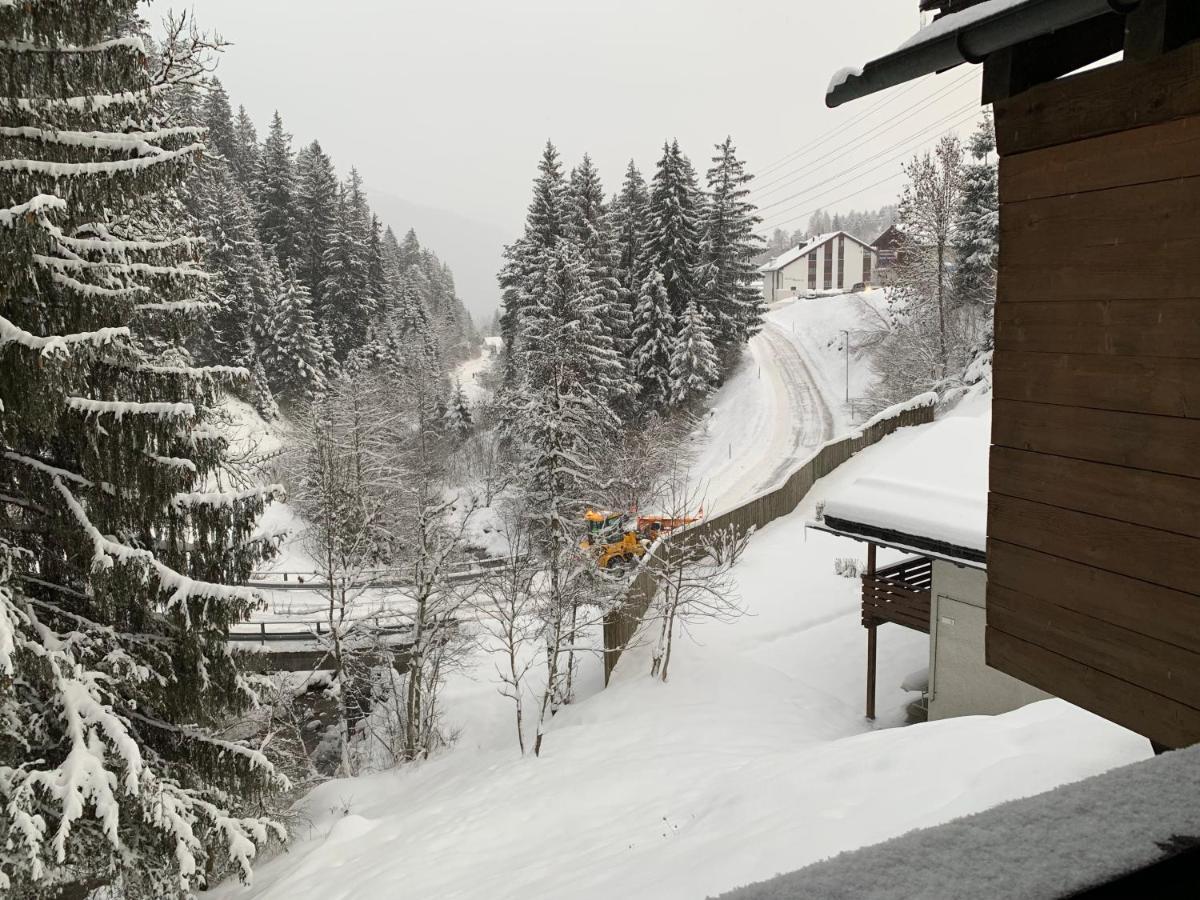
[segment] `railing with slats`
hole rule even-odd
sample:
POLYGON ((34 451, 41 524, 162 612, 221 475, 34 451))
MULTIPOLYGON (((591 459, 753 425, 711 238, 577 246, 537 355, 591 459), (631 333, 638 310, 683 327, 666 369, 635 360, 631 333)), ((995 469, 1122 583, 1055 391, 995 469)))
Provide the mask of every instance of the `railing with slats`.
POLYGON ((867 627, 889 621, 926 633, 930 631, 932 560, 926 557, 913 557, 862 576, 862 624, 867 627))

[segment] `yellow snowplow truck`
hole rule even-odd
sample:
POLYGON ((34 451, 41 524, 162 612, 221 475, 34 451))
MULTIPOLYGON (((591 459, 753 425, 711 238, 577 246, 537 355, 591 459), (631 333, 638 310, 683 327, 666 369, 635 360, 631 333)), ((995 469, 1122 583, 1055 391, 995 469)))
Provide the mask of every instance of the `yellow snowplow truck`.
POLYGON ((580 543, 581 548, 593 553, 600 568, 612 570, 634 565, 646 552, 646 546, 628 517, 620 513, 588 509, 584 517, 588 527, 587 534, 580 543))

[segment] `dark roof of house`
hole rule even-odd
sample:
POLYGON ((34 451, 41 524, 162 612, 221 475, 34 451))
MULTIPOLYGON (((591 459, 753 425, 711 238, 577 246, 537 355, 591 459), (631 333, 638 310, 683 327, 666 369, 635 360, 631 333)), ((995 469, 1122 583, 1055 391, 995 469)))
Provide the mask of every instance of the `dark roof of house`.
POLYGON ((945 12, 890 54, 867 63, 861 67, 840 70, 831 80, 826 96, 826 105, 833 107, 935 72, 940 72, 965 63, 979 63, 992 53, 1101 16, 1116 15, 1114 0, 984 0, 968 4, 951 2, 940 3, 945 12))
POLYGON ((893 224, 889 227, 873 241, 871 246, 877 249, 889 249, 899 245, 905 235, 898 226, 893 224))
POLYGON ((1155 757, 959 819, 841 855, 721 896, 721 900, 898 900, 917 897, 927 900, 974 897, 1044 900, 1068 897, 1193 897, 1200 858, 1200 750, 1199 746, 1155 757))

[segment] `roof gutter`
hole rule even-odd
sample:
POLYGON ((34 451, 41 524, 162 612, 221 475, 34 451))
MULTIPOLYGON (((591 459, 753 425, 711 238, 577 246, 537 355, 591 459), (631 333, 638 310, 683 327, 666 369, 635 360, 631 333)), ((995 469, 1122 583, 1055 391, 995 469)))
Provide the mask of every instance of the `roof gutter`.
POLYGON ((963 63, 979 64, 991 53, 1111 12, 1124 14, 1138 6, 1141 0, 1030 0, 1025 3, 1009 7, 957 29, 949 31, 935 39, 902 49, 866 64, 860 74, 850 76, 826 94, 826 105, 832 108, 923 76, 955 67, 963 63))

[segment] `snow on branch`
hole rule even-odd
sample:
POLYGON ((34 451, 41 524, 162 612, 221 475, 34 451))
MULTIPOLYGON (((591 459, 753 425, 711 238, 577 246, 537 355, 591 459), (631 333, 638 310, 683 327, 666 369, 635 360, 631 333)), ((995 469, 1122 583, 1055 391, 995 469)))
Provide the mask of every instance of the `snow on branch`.
POLYGON ((78 148, 137 153, 142 156, 158 155, 169 152, 151 142, 165 138, 182 136, 196 138, 203 136, 203 129, 199 127, 179 127, 143 132, 108 132, 61 130, 31 126, 0 126, 0 137, 6 137, 30 140, 78 148))
POLYGON ((94 175, 114 175, 119 173, 143 171, 153 166, 186 158, 203 151, 204 143, 194 142, 177 150, 163 151, 150 155, 129 159, 92 162, 61 162, 26 159, 0 159, 0 171, 21 172, 58 179, 94 175))
POLYGON ((39 193, 27 202, 11 207, 0 209, 0 226, 11 227, 19 220, 26 219, 29 215, 40 216, 49 210, 64 210, 68 207, 65 200, 54 195, 39 193))
POLYGON ((105 537, 92 523, 81 503, 57 476, 53 484, 64 499, 69 510, 93 544, 93 570, 100 571, 111 569, 116 561, 141 563, 153 571, 163 589, 172 591, 167 603, 178 606, 189 623, 190 617, 185 601, 193 597, 208 597, 223 600, 234 600, 254 604, 259 603, 259 595, 251 589, 196 580, 177 572, 159 561, 151 551, 126 545, 105 537))
POLYGON ((240 502, 251 499, 273 500, 285 497, 285 490, 280 483, 233 492, 188 492, 174 494, 171 503, 178 508, 186 508, 198 506, 219 507, 231 507, 240 502))
POLYGON ((0 346, 16 342, 29 349, 38 351, 44 356, 51 356, 58 353, 69 354, 70 345, 85 344, 96 346, 107 344, 119 337, 129 337, 130 331, 126 326, 102 328, 95 331, 40 337, 21 328, 0 315, 0 346))
POLYGON ((182 301, 158 301, 139 304, 135 307, 135 311, 188 312, 195 310, 215 308, 220 306, 219 301, 180 300, 182 301))
POLYGON ((237 366, 216 365, 196 367, 153 365, 139 365, 139 370, 162 375, 179 375, 192 378, 220 378, 224 377, 242 379, 247 379, 251 376, 249 370, 243 367, 237 366))
POLYGON ((40 460, 7 450, 2 452, 5 458, 37 470, 56 478, 62 478, 85 487, 94 487, 95 483, 76 473, 50 465, 40 460))
POLYGON ((70 271, 81 272, 93 270, 99 270, 115 274, 178 277, 191 277, 205 279, 213 277, 209 273, 199 269, 188 267, 159 266, 143 263, 101 262, 92 262, 83 260, 65 259, 36 253, 33 258, 36 263, 45 267, 59 271, 70 271))
POLYGON ((125 416, 133 414, 158 416, 162 418, 194 418, 196 414, 195 405, 189 402, 170 403, 165 402, 110 401, 71 396, 66 398, 68 408, 83 412, 87 415, 99 415, 106 414, 113 415, 119 420, 125 416))
POLYGON ((127 298, 132 295, 147 293, 149 288, 141 285, 135 285, 119 288, 111 288, 82 282, 67 274, 59 271, 51 272, 53 282, 85 296, 98 298, 113 299, 127 298))
POLYGON ((67 53, 77 54, 105 52, 112 49, 121 48, 128 49, 144 56, 147 51, 141 38, 136 36, 126 36, 107 40, 89 45, 40 45, 24 41, 0 41, 0 50, 16 52, 50 53, 54 54, 67 53))

